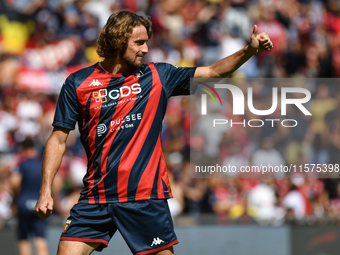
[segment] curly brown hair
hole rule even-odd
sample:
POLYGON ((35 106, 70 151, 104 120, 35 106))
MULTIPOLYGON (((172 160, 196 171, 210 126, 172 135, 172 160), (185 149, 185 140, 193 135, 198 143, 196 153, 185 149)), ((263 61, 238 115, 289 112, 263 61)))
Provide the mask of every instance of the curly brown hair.
POLYGON ((145 17, 138 15, 127 10, 123 10, 118 12, 111 14, 107 21, 106 25, 104 27, 101 31, 99 36, 97 52, 100 57, 107 58, 111 58, 115 56, 118 52, 125 50, 128 41, 131 36, 134 27, 141 25, 145 27, 147 31, 148 37, 150 39, 152 35, 151 22, 145 17))

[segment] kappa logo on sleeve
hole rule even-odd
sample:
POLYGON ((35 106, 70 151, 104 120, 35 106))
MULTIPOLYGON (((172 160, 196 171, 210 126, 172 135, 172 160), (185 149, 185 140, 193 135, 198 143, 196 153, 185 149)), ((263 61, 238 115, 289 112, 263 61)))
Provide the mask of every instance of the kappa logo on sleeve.
POLYGON ((65 233, 66 232, 68 228, 71 223, 71 220, 67 220, 64 226, 62 233, 65 233))

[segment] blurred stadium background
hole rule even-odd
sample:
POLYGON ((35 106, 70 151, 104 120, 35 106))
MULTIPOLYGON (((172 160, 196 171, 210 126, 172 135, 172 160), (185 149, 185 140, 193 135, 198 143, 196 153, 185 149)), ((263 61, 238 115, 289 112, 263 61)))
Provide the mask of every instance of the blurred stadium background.
MULTIPOLYGON (((33 137, 37 151, 42 154, 46 140, 52 131, 51 125, 59 91, 67 74, 100 60, 96 53, 96 39, 101 28, 110 14, 121 9, 128 9, 149 16, 153 23, 153 36, 149 43, 148 61, 171 63, 180 66, 198 66, 207 65, 242 48, 247 44, 253 24, 257 24, 260 32, 266 31, 275 45, 273 50, 254 57, 236 72, 233 77, 257 78, 302 78, 340 78, 340 1, 333 0, 138 0, 0 0, 0 250, 0 254, 8 255, 17 254, 15 230, 17 226, 15 198, 8 180, 20 160, 19 144, 27 137, 33 137)), ((175 247, 176 254, 321 254, 338 254, 340 246, 340 180, 335 178, 251 179, 232 178, 220 179, 191 179, 189 162, 190 108, 189 97, 177 97, 170 99, 162 133, 162 144, 169 171, 174 198, 170 202, 180 244, 175 247)), ((302 120, 304 127, 298 135, 289 136, 280 128, 259 135, 271 143, 271 155, 283 163, 302 163, 311 158, 320 163, 340 164, 340 90, 335 86, 322 85, 311 88, 313 103, 310 107, 313 117, 309 120, 302 120)), ((54 184, 55 209, 54 214, 49 220, 49 233, 48 238, 51 254, 55 254, 57 242, 69 209, 77 200, 86 166, 86 160, 77 132, 71 132, 67 144, 67 150, 54 184)), ((247 165, 254 161, 254 155, 262 148, 259 141, 249 139, 247 133, 239 129, 232 129, 222 135, 214 156, 224 163, 232 159, 247 165)), ((131 254, 119 235, 112 240, 109 248, 101 254, 131 254)), ((256 93, 265 95, 266 90, 260 86, 256 93)))

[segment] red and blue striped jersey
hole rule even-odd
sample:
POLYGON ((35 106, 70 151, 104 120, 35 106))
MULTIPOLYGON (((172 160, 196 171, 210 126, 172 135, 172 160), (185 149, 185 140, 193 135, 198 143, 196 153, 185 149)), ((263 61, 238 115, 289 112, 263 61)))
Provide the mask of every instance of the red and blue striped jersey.
POLYGON ((99 64, 88 67, 71 74, 66 80, 61 90, 54 119, 53 126, 74 129, 77 121, 80 134, 80 139, 85 149, 88 160, 87 172, 83 179, 84 187, 80 194, 79 203, 100 204, 116 202, 122 202, 151 199, 162 199, 172 197, 168 177, 167 170, 162 151, 160 134, 169 96, 190 94, 190 79, 194 76, 195 68, 183 68, 164 63, 149 63, 144 65, 134 73, 125 75, 121 74, 115 75, 107 72, 101 68, 99 64))

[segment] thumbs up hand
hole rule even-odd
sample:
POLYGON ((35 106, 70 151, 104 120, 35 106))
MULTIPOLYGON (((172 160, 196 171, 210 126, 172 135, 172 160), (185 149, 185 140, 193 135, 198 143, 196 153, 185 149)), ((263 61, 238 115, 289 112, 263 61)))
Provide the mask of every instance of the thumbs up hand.
POLYGON ((258 32, 258 28, 255 24, 250 38, 250 46, 256 55, 264 51, 265 50, 269 51, 270 50, 273 48, 273 44, 267 34, 263 32, 259 34, 257 34, 258 32))

